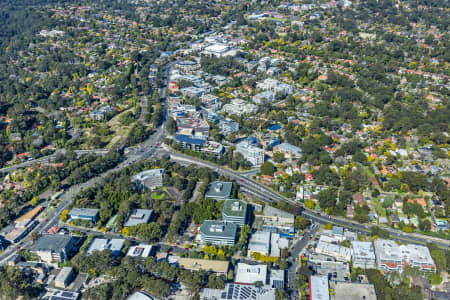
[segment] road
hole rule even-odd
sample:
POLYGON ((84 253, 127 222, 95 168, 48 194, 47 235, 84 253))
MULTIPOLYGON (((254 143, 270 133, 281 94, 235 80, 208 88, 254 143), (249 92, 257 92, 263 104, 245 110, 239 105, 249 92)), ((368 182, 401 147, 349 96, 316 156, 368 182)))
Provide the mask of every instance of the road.
MULTIPOLYGON (((321 213, 304 207, 302 203, 287 198, 275 192, 268 187, 254 180, 249 176, 222 167, 210 162, 205 161, 182 154, 176 152, 166 147, 166 150, 160 152, 170 156, 172 160, 184 165, 194 164, 203 167, 207 167, 212 169, 222 175, 227 176, 231 179, 236 181, 240 186, 241 190, 245 191, 258 198, 268 203, 273 202, 285 201, 296 206, 301 206, 303 210, 302 214, 313 221, 322 224, 330 223, 344 227, 352 230, 366 233, 370 233, 372 225, 362 224, 349 220, 337 217, 324 215, 321 213)), ((449 250, 450 246, 450 241, 414 233, 407 233, 387 227, 382 228, 387 230, 392 238, 403 242, 420 244, 424 244, 432 242, 442 249, 449 250)))
MULTIPOLYGON (((60 216, 63 210, 67 208, 73 199, 74 196, 84 189, 87 189, 102 182, 105 177, 110 174, 137 162, 137 161, 149 159, 155 154, 167 134, 165 129, 167 120, 167 118, 164 118, 162 123, 152 135, 145 141, 137 147, 132 148, 126 159, 117 166, 98 176, 91 179, 86 182, 70 187, 60 198, 59 203, 56 208, 49 210, 51 205, 48 205, 45 212, 47 212, 46 219, 48 221, 43 220, 25 237, 22 240, 15 244, 10 245, 0 256, 0 264, 4 264, 8 259, 17 252, 18 248, 28 248, 32 247, 31 232, 37 232, 40 234, 46 233, 52 226, 58 225, 60 216)), ((164 81, 167 81, 170 70, 173 65, 173 63, 166 65, 164 72, 164 81)), ((26 164, 36 163, 38 161, 48 161, 48 157, 37 160, 26 162, 26 164)), ((11 167, 3 169, 7 172, 20 167, 19 164, 11 167)), ((160 90, 160 96, 165 95, 167 83, 160 90)), ((90 150, 93 151, 105 151, 105 149, 90 150)))

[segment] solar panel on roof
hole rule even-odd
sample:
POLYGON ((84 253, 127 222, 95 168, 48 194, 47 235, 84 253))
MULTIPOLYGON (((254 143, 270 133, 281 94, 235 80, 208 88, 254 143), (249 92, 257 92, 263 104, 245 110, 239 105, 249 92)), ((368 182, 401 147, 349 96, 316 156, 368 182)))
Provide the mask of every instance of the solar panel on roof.
POLYGON ((68 297, 72 298, 73 297, 73 293, 64 291, 61 296, 64 297, 68 297))

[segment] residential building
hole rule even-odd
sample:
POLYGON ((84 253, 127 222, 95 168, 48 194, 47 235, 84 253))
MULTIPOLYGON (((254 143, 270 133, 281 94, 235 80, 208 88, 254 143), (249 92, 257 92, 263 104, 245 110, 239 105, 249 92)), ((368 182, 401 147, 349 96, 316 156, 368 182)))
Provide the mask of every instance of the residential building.
POLYGON ((267 280, 267 265, 263 264, 259 265, 251 265, 244 263, 238 263, 237 266, 235 278, 235 283, 242 284, 253 284, 259 282, 265 285, 267 280))
POLYGON ((191 98, 195 97, 199 98, 203 96, 205 94, 205 90, 204 89, 192 86, 190 87, 184 88, 180 90, 183 96, 187 97, 191 97, 191 98))
POLYGON ((280 152, 284 154, 286 156, 292 158, 300 158, 302 155, 302 149, 296 146, 292 145, 288 143, 281 143, 273 148, 273 152, 280 152))
POLYGON ((229 262, 227 261, 212 260, 202 259, 195 259, 182 257, 178 259, 178 265, 183 268, 189 270, 198 272, 198 271, 202 270, 206 271, 210 271, 214 273, 219 276, 220 275, 227 275, 229 268, 229 262))
POLYGON ((34 245, 30 251, 40 257, 42 261, 49 263, 54 262, 64 262, 72 253, 76 248, 76 240, 70 235, 56 235, 46 234, 41 237, 34 245))
POLYGON ((237 232, 237 224, 221 221, 209 220, 205 220, 202 225, 200 229, 201 237, 203 243, 206 244, 208 243, 216 245, 228 245, 232 246, 235 244, 237 232))
POLYGON ((242 154, 247 161, 254 166, 258 166, 262 164, 263 160, 263 150, 259 148, 252 145, 249 140, 244 140, 236 145, 236 149, 235 151, 242 154))
POLYGON ((239 131, 239 123, 236 122, 230 119, 226 118, 219 121, 219 127, 221 131, 224 135, 228 135, 235 132, 239 131))
POLYGON ((268 286, 258 287, 250 285, 237 284, 233 284, 227 283, 224 289, 212 289, 206 288, 202 289, 200 295, 200 299, 205 300, 275 300, 275 289, 268 286))
POLYGON ((127 254, 127 256, 136 257, 140 257, 145 258, 151 255, 152 255, 153 249, 152 245, 142 244, 138 244, 140 245, 131 246, 128 251, 127 254))
POLYGON ((330 281, 330 288, 333 292, 331 296, 331 300, 350 300, 355 299, 374 300, 378 300, 375 292, 375 288, 373 284, 364 283, 348 282, 334 281, 330 281))
POLYGON ((240 226, 242 226, 246 224, 247 220, 247 203, 244 201, 236 199, 231 200, 230 198, 229 200, 225 200, 223 207, 222 214, 222 218, 224 221, 234 223, 240 226))
POLYGON ((196 62, 187 60, 183 60, 181 61, 177 61, 175 67, 183 72, 191 72, 196 71, 200 69, 200 65, 196 62))
POLYGON ((375 256, 374 249, 371 242, 353 241, 351 249, 352 253, 352 262, 353 266, 366 269, 371 268, 376 268, 376 261, 375 256))
POLYGON ((206 198, 210 198, 218 200, 221 200, 230 199, 231 194, 232 190, 232 182, 214 181, 208 185, 208 187, 207 191, 205 195, 206 198))
POLYGON ((95 251, 98 251, 111 250, 114 256, 118 256, 124 246, 125 240, 123 239, 111 239, 95 238, 92 242, 87 251, 87 254, 90 255, 95 251))
POLYGON ((148 223, 152 216, 153 211, 152 210, 144 209, 137 209, 133 211, 124 225, 124 227, 134 226, 140 224, 144 224, 148 223))
POLYGON ((329 293, 329 291, 328 278, 324 276, 311 276, 309 282, 309 284, 310 300, 330 300, 329 293))
POLYGON ((152 170, 148 170, 144 171, 132 176, 131 180, 137 189, 142 190, 148 189, 152 190, 156 188, 164 186, 163 185, 163 181, 164 169, 150 169, 152 170))
POLYGON ((268 78, 263 81, 257 83, 257 88, 262 90, 274 92, 272 93, 276 94, 282 94, 283 96, 291 94, 294 90, 294 88, 290 85, 271 78, 268 78))
POLYGON ((408 265, 412 267, 417 267, 422 270, 429 271, 433 271, 436 267, 429 250, 427 247, 413 244, 403 245, 398 245, 395 241, 382 239, 378 239, 374 241, 375 254, 377 266, 388 272, 395 270, 402 273, 404 267, 408 265))
POLYGON ((63 288, 63 289, 67 288, 74 278, 75 276, 75 274, 72 267, 63 267, 58 274, 55 279, 55 287, 59 288, 63 288))
POLYGON ((252 97, 252 101, 257 104, 260 105, 273 102, 275 99, 276 95, 274 92, 270 91, 264 91, 257 94, 252 97))
POLYGON ((225 104, 222 108, 222 112, 224 112, 228 114, 233 115, 233 114, 238 116, 245 115, 249 115, 253 114, 257 112, 257 106, 253 104, 247 102, 241 99, 234 99, 229 103, 225 104))
POLYGON ((98 219, 99 214, 99 210, 98 209, 84 208, 72 208, 68 215, 72 220, 87 220, 96 223, 98 219))

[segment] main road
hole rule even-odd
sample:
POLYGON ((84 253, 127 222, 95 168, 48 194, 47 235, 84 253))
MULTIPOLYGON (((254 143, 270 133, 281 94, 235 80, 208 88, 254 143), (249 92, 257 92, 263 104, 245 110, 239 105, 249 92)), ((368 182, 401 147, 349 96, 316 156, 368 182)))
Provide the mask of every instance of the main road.
MULTIPOLYGON (((341 226, 353 231, 366 233, 370 233, 372 225, 362 224, 342 218, 324 215, 320 212, 309 209, 304 207, 303 203, 287 198, 279 194, 268 187, 256 181, 246 173, 242 173, 231 170, 215 164, 186 155, 178 153, 165 146, 165 150, 160 151, 160 154, 170 155, 172 160, 184 165, 194 164, 203 167, 209 168, 217 172, 222 175, 227 176, 239 184, 241 189, 260 199, 267 203, 283 201, 296 206, 301 206, 303 209, 302 214, 313 221, 322 224, 330 223, 341 226)), ((450 241, 414 233, 407 233, 387 227, 382 228, 388 231, 392 239, 404 242, 411 243, 424 244, 432 242, 444 250, 449 250, 450 246, 450 241)))

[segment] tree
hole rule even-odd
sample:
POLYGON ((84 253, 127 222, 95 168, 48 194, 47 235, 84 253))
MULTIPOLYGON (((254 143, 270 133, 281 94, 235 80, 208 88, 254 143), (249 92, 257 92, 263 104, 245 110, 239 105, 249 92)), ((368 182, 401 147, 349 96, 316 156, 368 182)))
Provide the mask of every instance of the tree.
POLYGON ((32 206, 36 206, 39 202, 39 198, 38 196, 34 196, 31 200, 30 203, 32 206))
POLYGON ((173 135, 176 133, 177 129, 176 121, 172 118, 169 118, 168 122, 167 123, 167 129, 170 134, 173 135))
POLYGON ((61 221, 66 222, 68 218, 69 210, 65 209, 66 210, 62 210, 64 211, 62 212, 60 217, 61 221))
POLYGON ((265 175, 273 175, 274 171, 275 173, 275 168, 273 164, 270 162, 267 161, 263 163, 260 168, 262 174, 265 175))
POLYGON ((285 158, 284 154, 280 152, 275 152, 273 155, 273 160, 278 163, 281 163, 285 158))
POLYGON ((325 209, 335 207, 336 205, 337 194, 337 190, 333 188, 328 188, 328 189, 320 191, 318 195, 318 199, 320 207, 325 210, 325 209))
POLYGON ((299 230, 303 230, 307 228, 311 225, 311 221, 303 216, 296 216, 295 219, 294 223, 294 227, 299 230))
POLYGON ((310 209, 314 209, 314 207, 315 205, 313 200, 310 199, 305 202, 305 206, 310 209))
POLYGON ((431 230, 431 222, 427 219, 423 219, 419 221, 419 227, 421 231, 428 232, 431 230))

